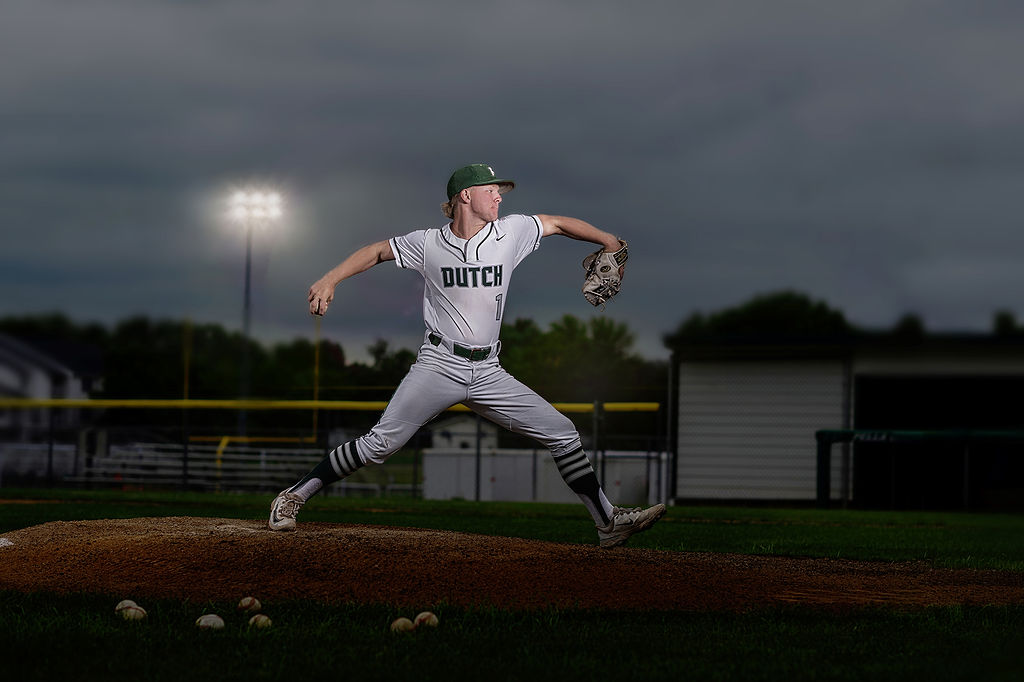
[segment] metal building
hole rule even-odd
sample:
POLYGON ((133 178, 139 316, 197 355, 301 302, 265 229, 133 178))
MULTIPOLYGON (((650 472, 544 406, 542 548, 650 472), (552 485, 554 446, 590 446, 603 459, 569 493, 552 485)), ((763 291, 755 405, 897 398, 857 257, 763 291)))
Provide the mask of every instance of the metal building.
MULTIPOLYGON (((675 348, 676 445, 675 496, 676 501, 812 501, 816 493, 816 431, 823 429, 912 429, 940 431, 970 429, 1024 429, 1024 413, 1018 398, 1024 394, 1024 338, 952 334, 905 338, 893 334, 859 334, 810 342, 754 340, 711 342, 675 348)), ((831 496, 838 502, 871 507, 960 507, 1024 505, 1024 453, 1009 445, 966 448, 961 444, 892 447, 877 443, 837 444, 831 455, 831 496)))

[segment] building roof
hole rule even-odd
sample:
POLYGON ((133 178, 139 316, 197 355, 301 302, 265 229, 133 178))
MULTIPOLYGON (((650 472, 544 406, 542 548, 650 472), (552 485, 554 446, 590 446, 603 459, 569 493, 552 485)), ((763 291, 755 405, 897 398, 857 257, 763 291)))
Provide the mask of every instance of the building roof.
POLYGON ((846 334, 826 335, 794 335, 780 334, 718 335, 677 343, 670 347, 676 360, 756 359, 791 358, 841 358, 874 353, 909 353, 925 355, 943 355, 984 352, 1009 357, 1024 357, 1024 334, 989 334, 965 332, 939 333, 916 333, 852 331, 846 334))
POLYGON ((0 332, 0 357, 5 358, 18 366, 32 366, 53 373, 74 374, 74 370, 56 358, 13 336, 0 332))

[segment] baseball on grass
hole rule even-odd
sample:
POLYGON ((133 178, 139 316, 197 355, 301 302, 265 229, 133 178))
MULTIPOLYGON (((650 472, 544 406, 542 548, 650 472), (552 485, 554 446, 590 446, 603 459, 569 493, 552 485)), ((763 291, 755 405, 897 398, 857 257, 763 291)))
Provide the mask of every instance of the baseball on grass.
POLYGON ((414 626, 417 627, 423 626, 430 627, 436 627, 439 621, 436 615, 429 611, 424 611, 417 615, 414 621, 414 626))
POLYGON ((224 620, 219 615, 213 614, 203 614, 195 622, 196 626, 201 629, 223 629, 225 625, 224 620))
POLYGON ((416 627, 411 620, 405 617, 400 617, 393 621, 389 629, 393 632, 404 632, 411 631, 416 627))
POLYGON ((122 600, 115 608, 115 613, 119 615, 124 619, 129 621, 136 620, 141 620, 145 619, 147 615, 146 611, 132 600, 122 600))
POLYGON ((136 602, 130 599, 126 599, 119 602, 115 607, 115 613, 120 613, 124 609, 131 606, 137 606, 136 602))
POLYGON ((249 619, 248 623, 250 627, 259 628, 269 628, 272 624, 271 618, 263 614, 256 614, 249 619))
POLYGON ((256 597, 248 596, 241 599, 237 606, 237 610, 240 612, 249 613, 255 613, 261 610, 261 603, 256 597))

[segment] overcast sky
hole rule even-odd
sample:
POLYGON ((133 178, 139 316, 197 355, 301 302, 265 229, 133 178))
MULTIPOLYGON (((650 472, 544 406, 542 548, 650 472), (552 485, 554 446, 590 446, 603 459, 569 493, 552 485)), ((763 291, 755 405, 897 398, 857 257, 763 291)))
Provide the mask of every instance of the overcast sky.
MULTIPOLYGON (((597 313, 628 324, 637 336, 636 350, 651 359, 668 356, 660 338, 694 311, 713 312, 767 292, 793 288, 827 302, 864 327, 891 326, 903 313, 918 313, 931 331, 989 330, 995 310, 1008 309, 1024 319, 1021 210, 1024 187, 1024 4, 1014 0, 700 1, 519 0, 515 2, 290 0, 285 1, 4 0, 0 22, 0 316, 62 311, 77 320, 110 323, 138 314, 242 327, 244 233, 220 219, 223 196, 249 182, 277 188, 286 196, 286 220, 254 241, 252 334, 267 342, 314 335, 304 296, 310 283, 362 244, 445 222, 438 207, 453 168, 482 161, 519 184, 503 203, 503 213, 555 213, 583 218, 630 241, 631 257, 623 294, 600 313, 579 295, 586 244, 552 236, 516 270, 505 318, 531 317, 544 326, 567 313, 586 319, 597 313)), ((412 349, 422 336, 420 277, 387 263, 341 285, 322 330, 355 357, 378 336, 412 349)))

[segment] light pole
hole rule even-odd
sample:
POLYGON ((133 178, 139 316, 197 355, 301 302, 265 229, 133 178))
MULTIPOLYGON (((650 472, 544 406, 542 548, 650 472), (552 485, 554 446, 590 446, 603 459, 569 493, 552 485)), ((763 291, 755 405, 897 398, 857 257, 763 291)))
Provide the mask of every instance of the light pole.
MULTIPOLYGON (((265 228, 282 217, 282 201, 279 193, 248 189, 243 189, 233 193, 230 200, 229 217, 246 229, 246 255, 244 281, 243 320, 243 341, 239 397, 244 400, 249 397, 251 366, 250 349, 251 283, 252 242, 254 229, 265 228)), ((239 435, 246 436, 246 412, 243 408, 239 413, 239 435)))

